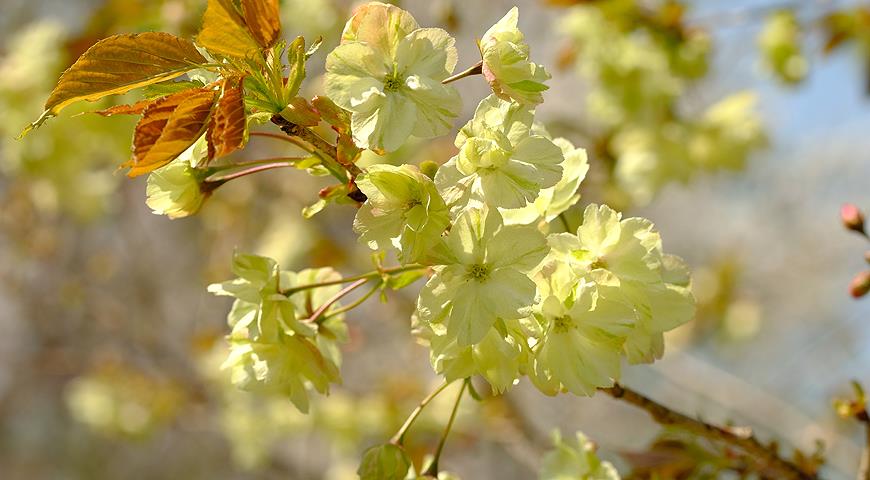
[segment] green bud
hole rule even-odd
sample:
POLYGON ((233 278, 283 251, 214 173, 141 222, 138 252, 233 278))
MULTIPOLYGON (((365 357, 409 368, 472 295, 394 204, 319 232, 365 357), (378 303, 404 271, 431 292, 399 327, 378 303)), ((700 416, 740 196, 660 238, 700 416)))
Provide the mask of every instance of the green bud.
POLYGON ((411 465, 410 461, 402 447, 392 444, 384 444, 369 448, 364 452, 361 464, 357 472, 361 480, 404 480, 411 465))
POLYGON ((421 172, 431 179, 435 180, 434 179, 437 172, 439 166, 436 162, 429 160, 421 162, 419 167, 421 172))

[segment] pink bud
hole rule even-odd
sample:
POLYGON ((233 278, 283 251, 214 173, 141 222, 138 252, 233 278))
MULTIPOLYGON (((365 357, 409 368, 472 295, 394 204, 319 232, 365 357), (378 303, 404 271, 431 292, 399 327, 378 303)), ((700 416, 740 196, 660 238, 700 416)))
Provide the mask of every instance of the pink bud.
POLYGON ((864 228, 864 217, 861 211, 853 204, 847 203, 842 206, 840 211, 841 219, 845 228, 866 235, 864 228))
POLYGON ((863 271, 856 275, 851 282, 849 286, 850 294, 855 298, 860 298, 870 292, 870 271, 863 271))

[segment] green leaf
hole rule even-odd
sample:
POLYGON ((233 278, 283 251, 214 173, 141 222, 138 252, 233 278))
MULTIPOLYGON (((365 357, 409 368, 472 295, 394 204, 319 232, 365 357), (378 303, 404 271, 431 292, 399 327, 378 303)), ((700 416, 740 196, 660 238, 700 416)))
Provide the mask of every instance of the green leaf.
POLYGON ((399 290, 414 283, 425 275, 427 271, 420 269, 422 270, 415 270, 409 271, 396 275, 391 275, 385 284, 385 286, 394 290, 399 290))
POLYGON ((152 100, 186 90, 197 88, 201 88, 205 85, 200 81, 194 80, 192 81, 173 81, 163 82, 147 86, 143 88, 143 94, 145 99, 152 100))

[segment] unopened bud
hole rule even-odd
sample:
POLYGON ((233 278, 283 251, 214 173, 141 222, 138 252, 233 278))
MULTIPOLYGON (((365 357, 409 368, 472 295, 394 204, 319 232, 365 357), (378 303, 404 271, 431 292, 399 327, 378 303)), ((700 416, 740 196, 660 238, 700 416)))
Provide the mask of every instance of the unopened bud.
POLYGON ((849 286, 850 294, 855 298, 860 298, 870 292, 870 270, 861 272, 854 277, 849 286))
POLYGON ((435 161, 427 160, 420 163, 420 171, 431 179, 435 180, 434 179, 439 166, 435 161))
POLYGON ((411 463, 402 447, 394 444, 385 444, 370 448, 364 452, 361 464, 357 472, 359 476, 360 480, 404 480, 411 465, 411 463))
POLYGON ((861 211, 853 204, 846 203, 842 206, 840 211, 841 219, 845 228, 866 235, 865 230, 864 217, 861 211))

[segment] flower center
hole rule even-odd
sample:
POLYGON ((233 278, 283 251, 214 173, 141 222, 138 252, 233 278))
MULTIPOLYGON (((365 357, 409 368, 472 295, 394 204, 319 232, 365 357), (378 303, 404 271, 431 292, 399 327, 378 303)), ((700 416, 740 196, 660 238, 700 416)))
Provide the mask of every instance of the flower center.
POLYGON ((390 92, 397 92, 402 85, 402 80, 394 73, 387 76, 384 80, 384 90, 390 92))
POLYGON ((475 264, 467 267, 467 278, 474 280, 480 283, 485 282, 488 278, 490 273, 490 269, 487 265, 483 264, 475 264))
POLYGON ((590 269, 606 269, 608 265, 607 265, 606 261, 602 258, 598 258, 590 264, 590 269))
POLYGON ((556 333, 564 333, 577 327, 574 321, 570 316, 565 315, 555 318, 553 322, 553 331, 556 333))

